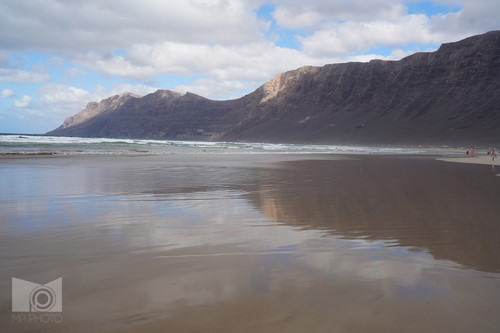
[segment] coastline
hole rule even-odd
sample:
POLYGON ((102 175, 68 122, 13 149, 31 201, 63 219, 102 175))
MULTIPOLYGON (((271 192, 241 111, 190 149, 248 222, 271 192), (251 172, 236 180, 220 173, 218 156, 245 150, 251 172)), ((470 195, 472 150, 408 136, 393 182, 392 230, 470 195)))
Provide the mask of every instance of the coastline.
POLYGON ((437 160, 447 162, 459 163, 472 164, 491 165, 492 166, 500 166, 500 159, 497 157, 493 162, 491 156, 477 156, 473 157, 443 157, 437 158, 437 160))
MULTIPOLYGON (((462 156, 467 148, 461 147, 454 147, 447 145, 415 145, 406 144, 394 145, 390 144, 384 145, 377 144, 368 146, 357 144, 318 144, 306 143, 302 144, 290 143, 236 142, 198 141, 136 139, 92 138, 42 136, 0 135, 0 159, 78 156, 129 155, 162 155, 185 154, 198 154, 202 155, 227 153, 232 154, 320 154, 371 155, 428 155, 438 157, 447 157, 462 156)), ((483 151, 483 148, 477 147, 477 151, 483 151)))

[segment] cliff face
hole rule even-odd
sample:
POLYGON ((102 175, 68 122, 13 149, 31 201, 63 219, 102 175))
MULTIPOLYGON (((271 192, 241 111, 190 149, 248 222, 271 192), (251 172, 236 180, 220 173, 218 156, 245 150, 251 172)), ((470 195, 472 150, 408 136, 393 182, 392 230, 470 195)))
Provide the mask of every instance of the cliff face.
POLYGON ((398 61, 373 60, 367 63, 349 63, 328 65, 321 67, 304 67, 279 75, 250 94, 239 99, 227 101, 214 101, 189 93, 182 95, 167 91, 159 91, 141 98, 123 98, 121 103, 109 103, 89 104, 85 110, 65 121, 62 126, 48 134, 57 135, 209 140, 328 143, 461 144, 487 144, 500 142, 500 31, 494 31, 453 43, 443 44, 436 52, 415 54, 398 61))

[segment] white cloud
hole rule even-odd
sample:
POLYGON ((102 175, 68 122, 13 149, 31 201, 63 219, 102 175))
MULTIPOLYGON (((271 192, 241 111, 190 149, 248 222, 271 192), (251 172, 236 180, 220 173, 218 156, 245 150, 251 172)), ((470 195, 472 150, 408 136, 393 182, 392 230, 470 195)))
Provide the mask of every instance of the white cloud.
POLYGON ((45 73, 41 72, 32 72, 21 69, 11 68, 0 68, 0 81, 16 83, 37 83, 45 81, 49 79, 49 75, 45 73))
POLYGON ((289 8, 279 7, 274 11, 273 16, 279 25, 289 28, 295 29, 299 28, 303 28, 312 26, 318 23, 322 20, 322 16, 318 13, 314 11, 302 10, 296 12, 292 12, 289 8))
POLYGON ((13 104, 15 106, 13 107, 24 108, 28 106, 29 106, 32 100, 32 99, 30 96, 26 95, 24 95, 21 100, 17 99, 16 99, 13 104))
POLYGON ((333 0, 329 1, 319 0, 310 0, 306 1, 298 0, 276 0, 277 7, 273 16, 279 25, 286 28, 301 28, 315 25, 321 22, 329 22, 334 21, 339 22, 354 21, 365 22, 369 20, 393 20, 404 14, 405 8, 401 2, 396 0, 352 0, 348 1, 342 0, 333 0))
MULTIPOLYGON (((158 75, 154 67, 150 68, 127 58, 137 45, 149 47, 169 43, 173 45, 190 44, 211 47, 218 45, 233 46, 260 43, 265 40, 263 33, 270 25, 258 19, 255 14, 256 9, 265 1, 257 0, 192 0, 188 1, 122 0, 118 7, 114 1, 90 0, 85 2, 48 0, 44 1, 18 0, 0 3, 0 49, 17 50, 58 51, 74 57, 92 51, 114 66, 114 71, 123 76, 123 71, 139 77, 150 70, 149 76, 158 75), (118 48, 128 54, 124 58, 108 56, 118 48), (131 73, 138 67, 127 67, 130 62, 141 67, 138 74, 131 73)), ((406 14, 407 3, 417 1, 387 0, 327 0, 271 0, 276 6, 273 16, 279 26, 286 28, 314 28, 312 37, 303 40, 312 55, 318 47, 313 45, 325 42, 343 46, 337 51, 347 50, 362 51, 368 45, 377 46, 388 38, 378 34, 392 34, 395 30, 398 35, 389 42, 399 46, 414 39, 441 43, 457 37, 499 28, 500 24, 497 15, 500 10, 500 2, 496 0, 435 0, 446 5, 462 5, 464 9, 460 13, 424 20, 406 14), (418 29, 407 35, 408 41, 400 39, 399 27, 404 31, 417 24, 418 29), (365 37, 356 36, 357 44, 349 41, 356 28, 361 28, 356 35, 369 34, 365 37), (390 33, 379 31, 388 28, 390 33), (422 32, 426 35, 417 39, 422 32), (346 36, 341 35, 346 30, 346 36)))
POLYGON ((15 92, 11 89, 5 88, 7 89, 3 89, 0 94, 1 98, 6 98, 11 97, 15 95, 15 92))
POLYGON ((90 66, 94 66, 108 75, 139 79, 146 79, 156 75, 185 75, 194 73, 205 74, 213 78, 221 80, 265 80, 275 73, 294 68, 307 64, 313 64, 322 63, 324 59, 311 58, 296 50, 276 46, 270 42, 264 42, 231 46, 196 44, 167 42, 151 45, 134 45, 127 56, 105 57, 94 53, 80 59, 81 63, 90 66))
POLYGON ((234 0, 191 0, 185 1, 131 0, 111 1, 107 0, 65 1, 50 0, 46 1, 17 0, 0 2, 0 48, 15 50, 44 50, 72 52, 86 50, 113 50, 119 48, 127 48, 134 43, 154 43, 162 41, 206 42, 222 44, 236 44, 254 40, 260 36, 261 24, 254 15, 256 1, 234 0))
POLYGON ((371 1, 359 0, 344 1, 340 0, 325 1, 317 0, 310 0, 306 2, 297 0, 289 0, 285 1, 275 0, 277 7, 274 13, 274 17, 279 25, 286 28, 310 27, 310 33, 303 37, 298 37, 305 53, 311 57, 345 56, 349 54, 363 52, 371 48, 390 47, 400 48, 413 44, 427 45, 455 41, 471 35, 500 28, 500 22, 497 14, 500 10, 500 2, 496 0, 480 0, 476 1, 456 0, 436 0, 435 4, 457 8, 457 4, 463 8, 459 11, 429 16, 422 14, 408 14, 407 7, 412 2, 416 3, 421 1, 375 0, 371 1))
POLYGON ((354 52, 365 51, 375 47, 398 47, 406 45, 417 44, 425 45, 432 44, 438 44, 444 40, 452 41, 466 36, 459 34, 446 34, 434 32, 431 27, 430 22, 430 18, 422 14, 402 16, 399 20, 391 22, 387 21, 353 22, 338 23, 325 26, 311 35, 300 39, 305 53, 312 56, 327 56, 349 54, 354 52))
MULTIPOLYGON (((277 6, 274 16, 278 24, 287 28, 294 28, 298 26, 307 26, 307 24, 297 24, 303 22, 304 13, 308 15, 314 13, 315 19, 305 23, 313 25, 319 22, 329 24, 334 23, 361 22, 366 23, 374 21, 397 22, 407 15, 407 6, 423 2, 419 0, 367 0, 332 0, 328 1, 318 0, 274 0, 277 6)), ((468 35, 499 29, 500 25, 498 18, 498 12, 500 12, 500 2, 496 0, 433 0, 432 3, 436 5, 443 5, 456 10, 457 7, 462 9, 457 13, 442 14, 434 15, 438 18, 428 23, 431 31, 442 34, 449 33, 453 35, 457 33, 464 33, 468 35), (446 16, 448 20, 441 20, 446 16)))
POLYGON ((469 35, 500 29, 500 21, 497 14, 500 13, 500 1, 496 0, 478 0, 474 1, 468 0, 436 0, 436 4, 442 4, 448 6, 460 6, 464 8, 456 13, 452 13, 431 19, 432 28, 435 32, 469 35))
POLYGON ((70 104, 79 103, 90 98, 90 93, 86 90, 70 86, 66 86, 61 84, 46 84, 40 89, 39 93, 40 99, 43 103, 56 105, 61 104, 65 105, 70 104))

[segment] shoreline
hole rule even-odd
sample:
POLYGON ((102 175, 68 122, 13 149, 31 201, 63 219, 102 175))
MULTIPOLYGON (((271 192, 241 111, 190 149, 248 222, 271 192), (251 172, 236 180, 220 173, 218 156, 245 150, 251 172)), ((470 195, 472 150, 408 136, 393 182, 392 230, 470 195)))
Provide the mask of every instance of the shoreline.
MULTIPOLYGON (((388 147, 377 147, 383 149, 402 149, 399 151, 376 151, 345 150, 341 149, 328 151, 323 151, 307 150, 303 151, 285 150, 245 151, 241 150, 235 151, 228 150, 210 151, 206 149, 201 149, 197 151, 156 152, 152 151, 110 151, 98 152, 77 150, 73 151, 31 151, 27 152, 13 151, 0 152, 0 160, 5 159, 55 158, 84 157, 94 158, 97 157, 150 157, 181 156, 209 156, 213 155, 218 156, 246 156, 297 155, 295 156, 306 155, 337 156, 351 155, 396 156, 410 156, 447 157, 461 155, 463 154, 462 150, 457 148, 440 148, 432 147, 422 148, 422 151, 404 150, 406 147, 388 147)), ((417 148, 407 148, 411 150, 417 148)), ((373 147, 363 147, 366 148, 375 148, 373 147)), ((352 147, 350 146, 341 146, 344 147, 352 147)))
POLYGON ((456 163, 481 165, 500 166, 500 159, 491 160, 491 156, 486 156, 484 152, 480 151, 479 154, 484 156, 464 157, 463 151, 456 149, 446 149, 442 148, 434 153, 430 151, 424 152, 353 152, 346 151, 332 152, 299 152, 295 151, 285 152, 278 151, 274 152, 270 151, 260 152, 244 152, 240 151, 232 152, 210 152, 202 151, 198 152, 142 153, 69 153, 47 152, 22 153, 6 152, 0 153, 0 161, 31 160, 47 159, 90 160, 113 160, 117 158, 144 158, 149 160, 153 160, 175 162, 193 161, 204 162, 216 161, 220 162, 227 161, 234 161, 238 160, 242 162, 256 160, 260 162, 279 161, 306 160, 340 160, 354 158, 358 156, 402 157, 429 158, 438 161, 456 163))
POLYGON ((488 165, 495 166, 500 166, 500 161, 498 157, 493 161, 492 160, 491 156, 476 156, 474 157, 449 157, 437 158, 436 160, 447 162, 457 163, 472 164, 488 165))
MULTIPOLYGON (((350 143, 337 144, 329 143, 292 143, 236 142, 165 140, 119 138, 95 138, 61 137, 30 135, 18 135, 0 134, 0 160, 77 156, 85 157, 108 156, 154 156, 183 154, 196 155, 228 154, 233 155, 301 155, 305 154, 326 155, 375 155, 428 156, 441 157, 464 156, 466 150, 474 149, 473 145, 468 147, 461 144, 454 146, 443 144, 372 144, 366 145, 350 143)), ((475 147, 479 154, 485 154, 487 150, 486 146, 480 145, 475 147)))

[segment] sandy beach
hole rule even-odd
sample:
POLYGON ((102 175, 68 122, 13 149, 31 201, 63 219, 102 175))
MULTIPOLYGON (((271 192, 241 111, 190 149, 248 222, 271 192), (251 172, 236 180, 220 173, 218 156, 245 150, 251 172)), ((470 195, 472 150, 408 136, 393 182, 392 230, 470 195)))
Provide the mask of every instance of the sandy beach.
POLYGON ((500 325, 500 231, 499 216, 500 180, 489 165, 472 163, 445 163, 430 156, 398 156, 286 154, 220 154, 192 155, 155 156, 100 156, 44 157, 0 160, 0 249, 2 264, 0 268, 0 324, 2 332, 424 332, 495 332, 500 325), (10 287, 12 276, 42 284, 63 277, 62 322, 42 324, 18 323, 12 320, 10 287))
POLYGON ((438 160, 449 162, 462 163, 487 165, 500 166, 500 162, 498 158, 494 159, 493 161, 491 156, 477 156, 473 157, 460 157, 442 158, 438 158, 438 160))

